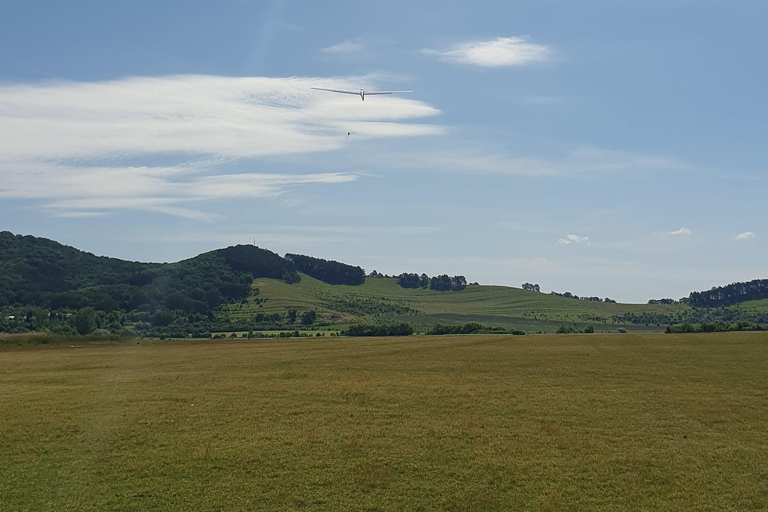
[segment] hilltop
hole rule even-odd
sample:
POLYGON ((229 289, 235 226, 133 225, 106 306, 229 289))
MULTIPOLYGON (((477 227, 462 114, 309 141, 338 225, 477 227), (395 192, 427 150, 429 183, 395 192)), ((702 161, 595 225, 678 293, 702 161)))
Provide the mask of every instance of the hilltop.
POLYGON ((722 330, 742 321, 740 328, 753 328, 744 322, 768 323, 768 300, 761 295, 767 290, 763 282, 741 283, 690 294, 694 302, 665 300, 650 304, 622 304, 590 297, 582 300, 569 294, 557 295, 540 293, 533 284, 521 288, 467 284, 464 276, 432 276, 412 274, 390 277, 373 272, 367 276, 362 268, 339 262, 295 254, 280 255, 252 245, 240 245, 212 251, 174 263, 141 263, 94 255, 50 240, 1 232, 0 245, 0 332, 48 331, 59 334, 83 334, 98 331, 158 336, 184 336, 207 337, 214 333, 299 330, 333 331, 360 324, 408 323, 420 332, 444 332, 434 326, 472 324, 474 329, 503 329, 531 333, 562 332, 661 331, 674 324, 683 330, 722 330), (700 307, 701 302, 715 307, 700 307))

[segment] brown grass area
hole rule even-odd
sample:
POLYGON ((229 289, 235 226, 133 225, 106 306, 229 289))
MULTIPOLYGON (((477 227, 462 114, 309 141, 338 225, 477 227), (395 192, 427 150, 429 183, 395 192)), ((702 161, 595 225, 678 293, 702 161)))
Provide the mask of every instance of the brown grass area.
POLYGON ((768 508, 768 413, 767 336, 763 332, 702 335, 471 336, 267 341, 188 342, 0 348, 0 501, 3 510, 662 510, 739 510, 768 508))

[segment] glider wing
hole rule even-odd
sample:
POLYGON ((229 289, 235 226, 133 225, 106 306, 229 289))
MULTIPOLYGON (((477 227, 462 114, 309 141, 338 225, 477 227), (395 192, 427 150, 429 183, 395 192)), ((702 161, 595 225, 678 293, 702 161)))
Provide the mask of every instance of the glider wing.
POLYGON ((352 91, 338 90, 322 88, 312 87, 310 89, 323 91, 348 94, 356 95, 360 96, 360 91, 352 91))
POLYGON ((413 91, 365 91, 365 96, 372 95, 387 95, 391 94, 408 93, 413 93, 413 91))

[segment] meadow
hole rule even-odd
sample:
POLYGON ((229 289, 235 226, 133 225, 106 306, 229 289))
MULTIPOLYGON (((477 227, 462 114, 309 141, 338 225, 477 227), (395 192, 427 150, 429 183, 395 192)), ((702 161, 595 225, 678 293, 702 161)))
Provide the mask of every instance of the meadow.
POLYGON ((580 331, 590 324, 599 332, 616 332, 619 327, 632 331, 664 331, 665 324, 637 325, 622 321, 615 322, 613 317, 628 314, 670 315, 691 309, 681 305, 660 305, 593 302, 560 297, 510 287, 471 285, 459 292, 442 292, 426 289, 408 289, 400 287, 394 278, 367 278, 364 284, 357 286, 329 285, 302 273, 300 282, 290 284, 274 279, 256 278, 251 286, 257 293, 243 302, 224 306, 228 316, 233 319, 250 320, 258 313, 285 315, 290 308, 300 311, 316 310, 319 321, 340 327, 362 322, 372 323, 406 321, 415 325, 479 323, 523 330, 530 333, 545 332, 554 333, 562 325, 572 326, 580 331))
POLYGON ((0 346, 0 509, 14 511, 63 510, 95 511, 116 510, 350 510, 355 511, 430 510, 755 510, 768 508, 768 337, 767 333, 628 334, 618 335, 454 336, 363 339, 337 338, 264 341, 228 340, 20 346, 0 346))

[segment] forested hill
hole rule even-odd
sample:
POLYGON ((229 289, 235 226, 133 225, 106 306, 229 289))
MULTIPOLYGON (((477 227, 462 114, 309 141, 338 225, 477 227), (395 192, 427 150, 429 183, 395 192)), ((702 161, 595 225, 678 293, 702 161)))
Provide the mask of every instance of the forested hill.
POLYGON ((205 313, 223 303, 248 296, 253 278, 262 277, 278 279, 294 282, 300 280, 294 265, 274 253, 254 246, 236 246, 205 253, 190 259, 168 264, 130 262, 114 258, 100 257, 47 239, 0 232, 0 307, 17 304, 55 310, 64 308, 74 310, 90 307, 104 312, 142 310, 155 313, 158 309, 179 310, 189 313, 205 313))

